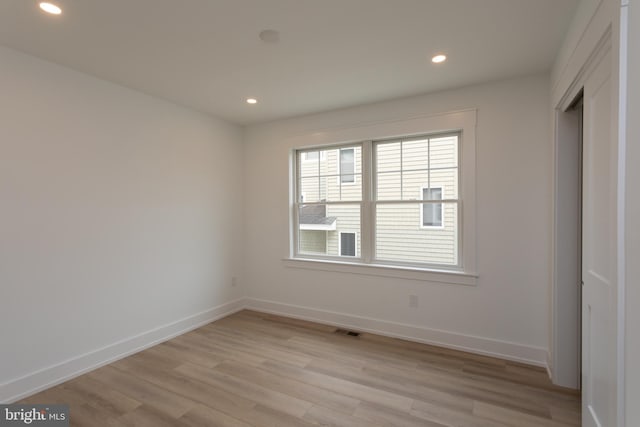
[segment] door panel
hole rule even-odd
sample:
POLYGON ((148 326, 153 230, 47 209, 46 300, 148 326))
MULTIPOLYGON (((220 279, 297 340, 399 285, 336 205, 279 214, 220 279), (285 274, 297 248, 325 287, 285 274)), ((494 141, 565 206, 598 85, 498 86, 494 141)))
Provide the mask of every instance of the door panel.
POLYGON ((616 146, 612 131, 612 105, 611 54, 604 55, 586 81, 584 90, 583 183, 583 262, 582 266, 583 294, 583 423, 584 427, 599 426, 614 426, 616 415, 615 399, 616 387, 616 332, 615 257, 616 179, 615 172, 616 146))

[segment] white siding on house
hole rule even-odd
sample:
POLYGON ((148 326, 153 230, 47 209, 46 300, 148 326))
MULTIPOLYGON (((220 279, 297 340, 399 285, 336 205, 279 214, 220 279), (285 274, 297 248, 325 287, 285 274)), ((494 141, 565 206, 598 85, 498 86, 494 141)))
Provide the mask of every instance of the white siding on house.
POLYGON ((327 244, 328 248, 327 253, 332 256, 339 256, 339 232, 351 232, 356 233, 356 252, 359 257, 361 252, 360 245, 360 220, 361 216, 360 211, 360 205, 346 205, 340 204, 342 205, 327 205, 327 215, 337 217, 337 227, 336 231, 331 231, 327 233, 327 244))
POLYGON ((444 205, 443 220, 443 228, 426 229, 421 227, 420 204, 382 204, 377 206, 376 215, 376 258, 380 260, 434 264, 454 265, 458 264, 457 204, 448 203, 444 205))
POLYGON ((327 251, 326 250, 327 244, 326 240, 327 231, 319 230, 301 230, 299 234, 299 249, 300 253, 323 255, 325 255, 327 251))

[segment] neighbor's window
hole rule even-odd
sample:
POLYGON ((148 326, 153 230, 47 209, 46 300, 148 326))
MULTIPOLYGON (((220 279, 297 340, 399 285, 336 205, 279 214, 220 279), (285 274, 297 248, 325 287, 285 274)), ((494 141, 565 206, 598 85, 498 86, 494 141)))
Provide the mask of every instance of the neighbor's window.
POLYGON ((356 233, 350 232, 340 232, 340 241, 339 239, 340 247, 340 256, 347 256, 356 257, 356 233))
POLYGON ((355 183, 355 177, 354 173, 355 169, 355 148, 344 148, 340 150, 340 177, 341 183, 355 183))
POLYGON ((459 155, 460 133, 380 140, 327 148, 296 151, 296 242, 295 254, 317 258, 351 258, 367 263, 431 266, 438 268, 460 268, 460 238, 459 155))
POLYGON ((435 187, 433 188, 422 188, 422 201, 432 201, 421 205, 422 213, 421 218, 423 227, 443 227, 443 204, 441 203, 435 202, 443 199, 442 194, 442 187, 435 187))

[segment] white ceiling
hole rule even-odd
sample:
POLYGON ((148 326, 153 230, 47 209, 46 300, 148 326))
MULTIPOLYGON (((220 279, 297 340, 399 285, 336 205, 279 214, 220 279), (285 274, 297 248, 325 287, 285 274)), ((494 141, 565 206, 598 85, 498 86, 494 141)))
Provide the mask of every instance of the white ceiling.
POLYGON ((87 73, 241 124, 247 124, 361 104, 549 70, 579 0, 57 0, 64 13, 56 17, 41 13, 35 0, 0 0, 0 43, 87 73), (275 44, 264 43, 258 36, 264 28, 280 31, 280 41, 275 44), (434 66, 429 59, 435 52, 445 52, 450 58, 445 64, 434 66), (260 102, 252 107, 244 102, 247 97, 255 97, 260 102))

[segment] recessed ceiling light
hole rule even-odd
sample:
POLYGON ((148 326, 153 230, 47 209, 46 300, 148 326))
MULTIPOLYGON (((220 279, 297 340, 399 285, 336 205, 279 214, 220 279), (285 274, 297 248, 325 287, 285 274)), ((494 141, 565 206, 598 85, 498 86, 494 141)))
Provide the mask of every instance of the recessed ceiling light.
POLYGON ((256 104, 257 102, 257 100, 253 98, 249 98, 245 101, 249 104, 256 104))
POLYGON ((62 13, 62 9, 58 6, 52 3, 46 2, 39 2, 39 7, 44 11, 50 14, 56 15, 60 15, 62 13))
POLYGON ((447 59, 446 55, 442 54, 439 54, 432 57, 432 62, 438 64, 436 63, 441 63, 445 61, 447 59))

